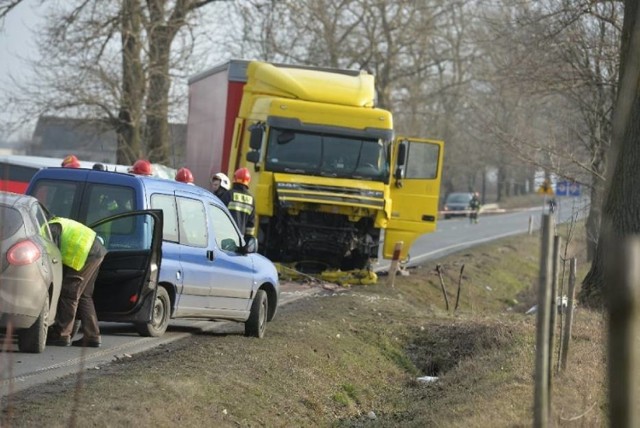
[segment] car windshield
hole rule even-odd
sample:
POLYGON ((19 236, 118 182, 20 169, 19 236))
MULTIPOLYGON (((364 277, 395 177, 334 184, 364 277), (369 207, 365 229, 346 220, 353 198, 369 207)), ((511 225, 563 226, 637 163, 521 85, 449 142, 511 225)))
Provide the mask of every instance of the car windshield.
POLYGON ((387 148, 384 142, 380 140, 349 137, 272 128, 269 135, 266 164, 266 169, 270 171, 294 173, 329 177, 366 179, 376 181, 385 181, 389 171, 387 155, 387 148))
POLYGON ((23 221, 22 217, 20 213, 17 209, 4 205, 0 205, 0 239, 5 239, 14 235, 23 225, 23 221))
POLYGON ((472 195, 461 193, 457 194, 452 194, 447 198, 447 202, 450 203, 466 203, 470 201, 472 195))

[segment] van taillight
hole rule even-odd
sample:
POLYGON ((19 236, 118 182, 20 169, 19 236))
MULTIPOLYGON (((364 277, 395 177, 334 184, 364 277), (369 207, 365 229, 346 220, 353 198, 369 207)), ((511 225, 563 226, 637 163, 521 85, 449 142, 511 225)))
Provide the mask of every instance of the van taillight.
POLYGON ((41 252, 36 244, 29 240, 24 240, 11 247, 7 252, 6 257, 9 264, 18 266, 25 265, 32 263, 39 259, 41 256, 41 252))

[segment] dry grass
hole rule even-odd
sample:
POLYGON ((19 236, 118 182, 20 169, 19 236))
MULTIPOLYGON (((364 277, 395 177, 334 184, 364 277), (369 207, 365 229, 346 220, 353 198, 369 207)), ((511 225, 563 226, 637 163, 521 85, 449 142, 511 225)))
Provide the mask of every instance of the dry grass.
MULTIPOLYGON (((100 369, 88 372, 78 400, 74 399, 76 385, 73 377, 4 400, 3 426, 68 426, 73 415, 78 426, 379 426, 494 427, 531 426, 535 351, 535 317, 523 314, 535 301, 534 294, 539 246, 536 237, 520 236, 459 253, 438 261, 444 268, 444 279, 453 307, 460 268, 465 265, 459 311, 446 311, 434 262, 413 270, 408 277, 397 277, 395 290, 382 285, 360 287, 308 297, 284 307, 269 328, 265 340, 243 338, 241 326, 230 324, 224 332, 199 335, 100 369), (440 377, 436 383, 419 383, 415 378, 426 374, 440 377)), ((605 426, 604 322, 601 315, 580 308, 576 314, 568 371, 554 377, 553 418, 557 426, 605 426)))

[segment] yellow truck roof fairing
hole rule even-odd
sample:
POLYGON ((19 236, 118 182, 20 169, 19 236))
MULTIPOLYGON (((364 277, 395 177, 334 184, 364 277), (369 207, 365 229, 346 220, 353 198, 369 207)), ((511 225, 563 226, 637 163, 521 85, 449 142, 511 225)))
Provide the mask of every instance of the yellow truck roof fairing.
POLYGON ((277 67, 271 64, 255 61, 248 63, 247 74, 247 84, 244 88, 245 92, 299 99, 314 102, 335 104, 359 107, 374 107, 375 101, 375 93, 374 76, 366 73, 351 75, 299 68, 277 67), (328 92, 328 87, 333 89, 328 92))
POLYGON ((366 135, 373 138, 380 138, 386 140, 393 140, 393 125, 392 116, 389 111, 375 108, 371 109, 364 109, 342 105, 313 103, 306 101, 258 96, 255 100, 250 117, 256 114, 268 117, 267 125, 292 129, 305 129, 311 132, 319 132, 358 136, 362 137, 366 135), (325 125, 326 129, 318 128, 325 125))

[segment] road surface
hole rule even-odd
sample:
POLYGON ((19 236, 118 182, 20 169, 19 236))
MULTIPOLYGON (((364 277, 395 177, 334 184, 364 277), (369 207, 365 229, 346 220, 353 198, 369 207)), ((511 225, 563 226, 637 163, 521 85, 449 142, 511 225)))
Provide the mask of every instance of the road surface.
MULTIPOLYGON (((133 327, 127 324, 101 323, 102 341, 103 346, 99 349, 71 347, 47 347, 42 354, 28 354, 18 352, 15 342, 4 337, 0 359, 1 374, 0 381, 0 397, 17 391, 86 369, 97 369, 117 359, 127 358, 131 355, 183 338, 195 333, 219 329, 222 324, 230 324, 221 322, 180 320, 172 321, 166 333, 160 338, 140 337, 133 327)), ((481 216, 479 224, 470 224, 468 219, 440 220, 436 232, 422 237, 415 242, 410 252, 410 265, 418 264, 427 260, 435 259, 471 246, 508 236, 528 232, 530 218, 532 218, 534 230, 539 228, 541 217, 542 207, 499 214, 481 216)), ((557 212, 559 223, 567 220, 575 213, 584 216, 584 201, 569 201, 562 203, 557 212)), ((282 305, 294 300, 305 294, 296 289, 282 290, 281 297, 282 305)), ((378 271, 388 269, 389 261, 382 261, 374 268, 378 271)), ((244 326, 240 323, 230 323, 236 326, 239 335, 243 334, 244 326)))

